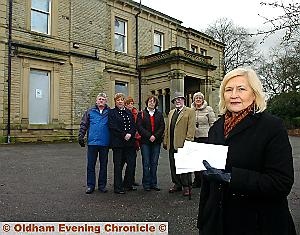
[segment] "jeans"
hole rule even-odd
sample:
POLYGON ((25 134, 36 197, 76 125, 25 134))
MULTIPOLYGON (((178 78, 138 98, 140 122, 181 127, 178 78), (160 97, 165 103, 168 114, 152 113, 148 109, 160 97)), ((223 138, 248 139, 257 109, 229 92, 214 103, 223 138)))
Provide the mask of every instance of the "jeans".
POLYGON ((158 161, 160 153, 160 144, 142 144, 141 149, 142 160, 143 170, 143 177, 142 182, 144 189, 148 189, 150 188, 157 187, 157 171, 158 161))
POLYGON ((107 181, 107 170, 108 156, 109 148, 105 146, 89 145, 88 144, 87 159, 87 186, 93 188, 94 190, 96 182, 95 172, 95 168, 98 156, 99 156, 100 167, 99 171, 98 186, 99 189, 103 189, 106 187, 107 181))

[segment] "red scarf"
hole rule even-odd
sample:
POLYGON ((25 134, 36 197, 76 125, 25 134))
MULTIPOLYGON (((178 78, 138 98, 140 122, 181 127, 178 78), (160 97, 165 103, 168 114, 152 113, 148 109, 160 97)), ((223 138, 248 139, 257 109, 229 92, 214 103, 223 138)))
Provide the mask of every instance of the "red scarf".
POLYGON ((228 111, 228 109, 225 115, 224 130, 224 134, 225 138, 227 138, 229 134, 230 131, 242 120, 251 112, 253 112, 254 108, 254 103, 248 106, 248 107, 233 115, 232 112, 228 111))

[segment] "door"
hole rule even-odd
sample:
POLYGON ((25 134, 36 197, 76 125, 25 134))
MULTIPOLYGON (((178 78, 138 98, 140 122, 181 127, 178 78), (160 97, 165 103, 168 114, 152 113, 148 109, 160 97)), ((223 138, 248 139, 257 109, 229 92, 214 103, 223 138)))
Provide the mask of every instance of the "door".
POLYGON ((50 72, 38 70, 31 70, 30 72, 29 85, 29 124, 48 124, 49 122, 50 99, 49 95, 50 87, 50 72))

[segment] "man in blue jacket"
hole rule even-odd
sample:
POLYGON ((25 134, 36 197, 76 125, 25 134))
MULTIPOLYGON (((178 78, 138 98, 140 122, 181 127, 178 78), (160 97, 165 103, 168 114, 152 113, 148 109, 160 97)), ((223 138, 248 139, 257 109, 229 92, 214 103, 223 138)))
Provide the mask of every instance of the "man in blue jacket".
POLYGON ((78 136, 78 141, 81 147, 85 147, 84 137, 87 131, 87 143, 88 147, 87 152, 87 185, 86 194, 91 194, 95 189, 96 182, 95 171, 95 166, 99 155, 100 168, 99 172, 98 185, 98 191, 105 193, 107 192, 106 186, 107 182, 107 169, 110 135, 108 125, 108 112, 109 108, 106 103, 107 103, 107 95, 104 93, 99 93, 96 100, 96 105, 87 110, 84 114, 81 121, 80 128, 78 136))

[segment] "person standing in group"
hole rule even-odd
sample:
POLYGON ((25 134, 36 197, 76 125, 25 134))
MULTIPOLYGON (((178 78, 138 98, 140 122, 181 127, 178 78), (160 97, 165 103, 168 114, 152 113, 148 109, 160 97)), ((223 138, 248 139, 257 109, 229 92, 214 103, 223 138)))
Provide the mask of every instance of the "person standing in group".
POLYGON ((185 99, 184 95, 180 92, 175 92, 174 98, 170 101, 175 105, 175 109, 171 110, 168 115, 168 122, 165 129, 165 134, 163 144, 164 149, 169 150, 169 156, 170 166, 172 181, 175 184, 169 189, 169 193, 172 193, 180 191, 183 189, 183 196, 191 196, 191 183, 192 185, 191 173, 176 174, 176 169, 174 155, 177 151, 179 147, 183 147, 185 140, 190 141, 194 141, 195 129, 195 110, 191 108, 185 106, 185 99))
POLYGON ((111 138, 110 145, 112 148, 113 153, 114 175, 114 192, 118 194, 125 194, 125 190, 129 191, 133 191, 137 190, 133 185, 133 180, 135 168, 135 158, 136 152, 134 144, 135 140, 136 127, 133 116, 130 110, 125 107, 125 95, 122 93, 117 93, 114 97, 115 104, 115 108, 110 109, 108 117, 109 128, 111 133, 111 138), (126 168, 125 173, 124 180, 122 180, 122 172, 125 161, 126 163, 126 168))
MULTIPOLYGON (((134 107, 134 99, 130 96, 126 98, 125 103, 125 107, 130 110, 133 116, 135 124, 137 122, 138 110, 138 109, 134 107)), ((137 151, 141 150, 140 149, 140 136, 138 132, 137 131, 134 137, 135 137, 135 150, 136 148, 135 156, 135 160, 137 157, 137 151)), ((134 173, 134 181, 133 186, 139 186, 135 179, 135 171, 134 173)))
POLYGON ((85 112, 83 116, 81 121, 80 126, 78 137, 78 141, 81 147, 85 147, 84 135, 88 132, 87 141, 88 148, 87 151, 87 185, 86 194, 91 194, 95 189, 96 182, 95 171, 95 166, 97 161, 98 155, 99 157, 100 167, 98 181, 98 191, 105 193, 107 192, 106 186, 107 182, 107 168, 109 147, 110 139, 110 135, 108 125, 108 114, 109 108, 106 103, 107 103, 107 95, 104 93, 99 93, 96 100, 96 105, 85 112))
POLYGON ((157 108, 158 104, 158 100, 153 94, 147 98, 145 102, 146 108, 138 114, 137 125, 138 131, 141 136, 141 148, 143 171, 143 177, 142 181, 143 187, 145 191, 150 191, 152 189, 156 191, 160 191, 157 182, 157 169, 160 152, 161 144, 163 140, 163 136, 165 128, 164 118, 161 112, 157 108))
POLYGON ((292 151, 287 132, 281 120, 265 111, 266 107, 265 95, 263 91, 262 84, 254 70, 246 67, 234 69, 226 74, 220 86, 220 97, 219 110, 222 115, 209 130, 208 143, 228 146, 228 150, 225 170, 219 170, 209 165, 209 157, 203 163, 207 170, 203 172, 198 219, 199 234, 204 235, 218 234, 229 235, 296 235, 295 227, 289 210, 287 198, 291 190, 294 180, 294 175, 292 151))
MULTIPOLYGON (((216 120, 214 111, 213 110, 210 106, 208 106, 207 102, 204 98, 204 95, 200 92, 196 92, 193 96, 193 102, 190 106, 195 110, 196 116, 195 125, 196 127, 194 141, 200 143, 207 143, 208 137, 208 133, 209 129, 215 121, 216 120)), ((201 186, 201 171, 195 171, 194 174, 195 177, 192 185, 194 189, 195 188, 200 188, 201 186)))

